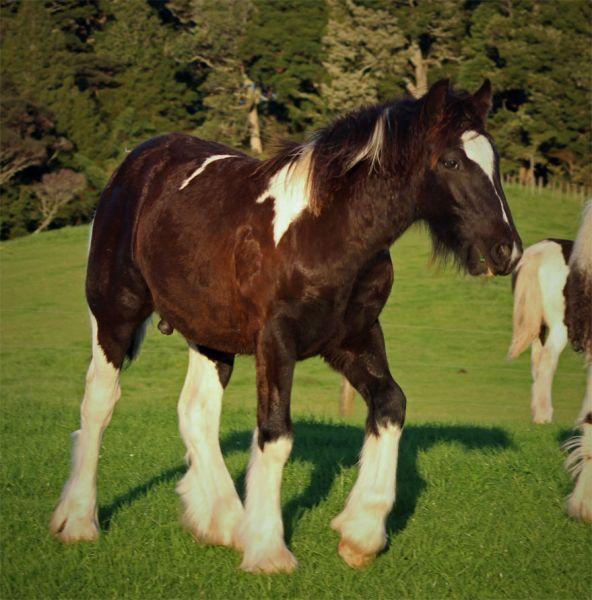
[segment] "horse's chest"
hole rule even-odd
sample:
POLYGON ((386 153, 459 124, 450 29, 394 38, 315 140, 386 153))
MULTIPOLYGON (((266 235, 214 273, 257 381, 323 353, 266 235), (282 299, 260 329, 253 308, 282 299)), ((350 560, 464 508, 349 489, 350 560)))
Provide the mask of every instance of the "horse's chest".
POLYGON ((357 272, 351 284, 336 287, 329 293, 306 302, 301 313, 297 335, 303 355, 307 356, 321 352, 329 346, 338 345, 342 340, 352 336, 363 334, 375 323, 389 296, 393 281, 393 269, 388 251, 374 257, 357 272))

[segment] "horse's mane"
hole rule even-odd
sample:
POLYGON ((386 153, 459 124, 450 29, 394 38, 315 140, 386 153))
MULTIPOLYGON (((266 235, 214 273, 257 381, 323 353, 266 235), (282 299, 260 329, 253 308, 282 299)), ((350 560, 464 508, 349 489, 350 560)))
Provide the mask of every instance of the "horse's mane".
POLYGON ((306 171, 310 210, 315 214, 319 214, 328 200, 328 192, 339 179, 355 171, 367 177, 377 174, 388 175, 396 179, 404 179, 413 168, 419 172, 424 162, 421 158, 426 151, 426 139, 431 139, 436 144, 440 132, 451 124, 451 120, 458 112, 455 108, 469 95, 464 92, 450 92, 446 105, 447 109, 437 116, 426 111, 426 96, 420 99, 406 98, 393 102, 363 107, 338 118, 326 127, 316 132, 306 142, 281 141, 276 155, 260 164, 258 170, 270 177, 285 166, 298 172, 306 171))

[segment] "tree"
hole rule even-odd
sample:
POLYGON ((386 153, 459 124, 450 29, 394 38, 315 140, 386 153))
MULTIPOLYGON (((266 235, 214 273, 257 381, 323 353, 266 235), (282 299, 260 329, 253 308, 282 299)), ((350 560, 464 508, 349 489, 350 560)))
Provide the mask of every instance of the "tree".
POLYGON ((267 101, 262 112, 268 120, 279 122, 292 133, 303 131, 318 124, 323 113, 323 104, 320 92, 320 86, 324 76, 322 61, 322 39, 327 19, 325 4, 316 0, 284 0, 280 2, 265 0, 253 0, 254 12, 249 21, 241 51, 247 75, 260 89, 267 101))
POLYGON ((83 174, 77 173, 68 169, 61 169, 61 170, 43 175, 41 182, 33 186, 33 190, 39 201, 39 206, 42 218, 34 233, 38 233, 49 226, 61 209, 86 187, 86 179, 83 174))
POLYGON ((68 50, 66 35, 53 23, 52 14, 43 2, 20 2, 18 11, 11 15, 5 13, 2 22, 2 60, 3 76, 10 81, 20 96, 34 103, 53 115, 56 129, 61 132, 68 132, 67 136, 77 149, 90 152, 99 145, 105 131, 97 104, 88 92, 80 90, 76 83, 77 70, 84 62, 68 50))
POLYGON ((66 139, 57 135, 54 123, 50 116, 32 102, 20 97, 12 85, 8 81, 3 81, 0 96, 0 109, 2 114, 0 156, 0 186, 5 186, 18 174, 31 167, 38 167, 57 157, 60 152, 70 150, 72 146, 66 139))
MULTIPOLYGON (((173 0, 167 5, 183 26, 183 32, 175 44, 175 54, 180 61, 194 65, 198 73, 195 79, 200 82, 201 106, 201 123, 195 132, 200 136, 234 145, 243 145, 252 131, 258 127, 258 120, 252 116, 253 123, 249 129, 249 114, 254 108, 256 113, 256 98, 248 99, 250 82, 246 76, 240 52, 252 6, 250 0, 173 0)), ((255 140, 254 151, 259 149, 255 140)))
POLYGON ((592 76, 589 66, 592 11, 589 3, 577 0, 563 3, 553 3, 540 0, 506 0, 502 3, 481 3, 473 13, 470 34, 465 41, 464 53, 467 57, 459 74, 462 84, 473 86, 485 75, 491 79, 496 93, 491 125, 503 158, 502 167, 507 171, 519 173, 524 182, 534 182, 535 175, 548 176, 559 174, 581 183, 590 183, 590 132, 589 105, 592 76))
MULTIPOLYGON (((107 64, 118 64, 117 72, 113 74, 112 84, 99 93, 99 105, 103 123, 108 123, 110 130, 102 146, 107 152, 111 169, 121 160, 127 150, 131 149, 141 141, 158 134, 191 127, 189 110, 197 97, 185 84, 176 77, 179 68, 170 51, 174 35, 171 27, 162 23, 156 11, 144 0, 114 0, 109 4, 112 18, 102 31, 96 33, 93 45, 96 56, 107 64)), ((87 158, 93 154, 83 151, 87 158)))
POLYGON ((323 65, 329 77, 329 81, 322 84, 321 89, 329 111, 333 113, 357 108, 364 104, 377 103, 379 98, 381 80, 399 78, 406 59, 403 54, 406 41, 399 28, 396 17, 383 10, 363 7, 352 0, 328 0, 329 16, 326 33, 323 39, 324 53, 323 65))

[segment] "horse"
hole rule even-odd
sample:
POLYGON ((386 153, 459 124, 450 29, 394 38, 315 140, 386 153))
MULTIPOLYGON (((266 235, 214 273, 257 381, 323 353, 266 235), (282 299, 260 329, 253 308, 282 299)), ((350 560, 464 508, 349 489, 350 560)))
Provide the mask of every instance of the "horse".
POLYGON ((534 423, 548 423, 552 418, 551 386, 559 355, 569 340, 574 350, 584 353, 587 369, 586 392, 576 424, 581 433, 572 437, 563 446, 569 453, 565 466, 577 482, 567 501, 567 511, 573 517, 592 523, 592 201, 584 209, 582 221, 575 241, 552 239, 544 240, 526 249, 517 267, 514 292, 513 337, 509 351, 509 359, 515 358, 530 344, 533 382, 531 407, 534 423))
POLYGON ((583 353, 587 366, 587 382, 585 395, 576 424, 582 433, 573 437, 564 445, 565 449, 571 452, 566 461, 566 466, 576 481, 574 488, 567 501, 567 509, 569 514, 586 522, 592 523, 592 201, 589 201, 584 210, 582 222, 577 234, 569 264, 569 272, 565 289, 567 305, 566 318, 569 340, 575 351, 583 353))
POLYGON ((120 395, 119 374, 124 363, 137 357, 148 318, 155 312, 188 341, 189 367, 178 405, 179 429, 187 449, 188 470, 176 487, 184 505, 184 521, 202 542, 233 547, 243 553, 241 569, 253 572, 291 572, 298 564, 284 541, 280 499, 282 473, 293 444, 290 398, 295 362, 318 354, 353 384, 367 403, 368 411, 358 477, 342 512, 331 523, 340 536, 338 553, 352 568, 367 565, 386 544, 385 520, 394 503, 398 448, 405 417, 406 397, 390 373, 379 316, 391 290, 394 275, 388 248, 413 222, 424 221, 433 235, 435 253, 450 257, 472 274, 511 274, 523 250, 500 182, 498 154, 485 124, 493 93, 488 79, 475 93, 456 91, 443 79, 419 100, 405 99, 364 108, 339 118, 303 143, 285 143, 271 159, 260 161, 225 145, 181 134, 170 134, 147 141, 129 154, 108 183, 99 200, 92 229, 86 283, 92 334, 92 353, 81 410, 81 427, 75 435, 71 473, 50 523, 51 530, 62 542, 97 539, 96 472, 101 437, 120 395), (230 379, 236 353, 256 356, 257 417, 246 481, 246 498, 243 506, 225 465, 218 441, 222 394, 230 379))
POLYGON ((564 322, 565 310, 564 290, 569 272, 568 266, 574 241, 562 239, 550 238, 541 241, 525 249, 521 260, 512 276, 512 285, 514 296, 513 319, 513 335, 507 358, 513 360, 531 345, 531 371, 533 382, 531 394, 531 411, 533 422, 539 424, 550 423, 553 417, 552 394, 552 384, 559 357, 568 342, 567 326, 564 322))

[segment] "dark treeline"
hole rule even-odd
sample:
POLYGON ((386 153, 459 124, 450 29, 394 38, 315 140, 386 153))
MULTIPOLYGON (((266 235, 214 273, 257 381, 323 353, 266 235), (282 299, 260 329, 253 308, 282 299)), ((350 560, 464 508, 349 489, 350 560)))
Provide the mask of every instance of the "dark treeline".
POLYGON ((489 76, 496 92, 490 124, 503 158, 502 169, 527 183, 538 177, 590 186, 591 3, 581 0, 0 0, 1 22, 1 239, 5 239, 40 229, 89 220, 101 188, 129 150, 145 139, 168 131, 185 131, 265 154, 268 140, 280 137, 302 137, 340 112, 402 94, 421 95, 429 84, 446 75, 459 87, 473 89, 489 76))

